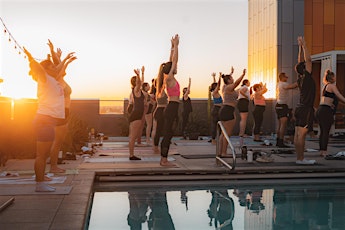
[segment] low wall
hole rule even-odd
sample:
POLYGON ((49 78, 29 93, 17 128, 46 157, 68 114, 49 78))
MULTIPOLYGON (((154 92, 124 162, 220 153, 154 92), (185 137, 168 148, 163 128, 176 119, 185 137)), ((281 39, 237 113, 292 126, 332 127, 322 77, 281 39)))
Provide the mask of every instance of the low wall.
MULTIPOLYGON (((4 97, 0 97, 0 153, 4 152, 11 158, 26 156, 34 157, 35 149, 35 143, 32 126, 32 122, 37 108, 37 100, 31 99, 19 100, 15 102, 14 107, 12 107, 12 100, 4 97)), ((128 136, 128 125, 127 114, 100 114, 100 100, 95 99, 89 100, 72 100, 71 109, 71 115, 82 121, 85 126, 86 131, 94 127, 97 132, 101 132, 108 136, 128 136)), ((192 99, 193 112, 190 116, 190 123, 197 124, 192 127, 198 127, 200 135, 206 136, 210 135, 210 111, 212 104, 206 99, 192 99)), ((274 108, 275 101, 267 100, 267 104, 264 116, 262 131, 263 134, 275 133, 276 119, 274 108)), ((251 113, 249 113, 247 125, 247 133, 250 134, 253 123, 253 119, 251 113)), ((178 122, 177 127, 175 131, 175 135, 181 135, 181 122, 178 122)), ((238 118, 234 130, 234 135, 238 135, 239 125, 239 120, 238 118)), ((182 121, 182 102, 179 109, 179 121, 182 121)), ((128 100, 123 100, 124 112, 128 104, 128 100)), ((238 110, 235 117, 239 118, 238 110)), ((250 105, 250 110, 252 110, 253 105, 250 105)))

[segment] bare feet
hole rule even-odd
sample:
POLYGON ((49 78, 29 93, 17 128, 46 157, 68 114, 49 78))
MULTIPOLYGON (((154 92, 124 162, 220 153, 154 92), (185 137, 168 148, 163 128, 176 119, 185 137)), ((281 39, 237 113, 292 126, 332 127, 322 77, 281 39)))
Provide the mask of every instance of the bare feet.
POLYGON ((323 157, 327 156, 327 151, 321 150, 320 152, 320 156, 323 157))
POLYGON ((160 163, 161 166, 166 167, 178 167, 176 165, 168 161, 167 158, 163 157, 162 156, 160 163))
POLYGON ((158 146, 154 146, 153 149, 154 153, 156 154, 160 154, 160 151, 158 146))
POLYGON ((66 171, 66 170, 61 168, 55 167, 54 167, 50 169, 50 173, 65 173, 66 171))
POLYGON ((49 177, 45 175, 44 177, 44 181, 52 181, 52 178, 49 177))

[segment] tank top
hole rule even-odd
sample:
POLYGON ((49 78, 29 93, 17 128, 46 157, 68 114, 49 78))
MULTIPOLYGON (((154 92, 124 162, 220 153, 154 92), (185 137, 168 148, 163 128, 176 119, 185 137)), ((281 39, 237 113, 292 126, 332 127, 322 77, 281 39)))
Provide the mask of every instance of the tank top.
POLYGON ((133 111, 144 111, 144 103, 145 97, 142 91, 141 93, 142 94, 138 97, 135 96, 134 89, 132 89, 133 101, 134 99, 133 106, 133 111))

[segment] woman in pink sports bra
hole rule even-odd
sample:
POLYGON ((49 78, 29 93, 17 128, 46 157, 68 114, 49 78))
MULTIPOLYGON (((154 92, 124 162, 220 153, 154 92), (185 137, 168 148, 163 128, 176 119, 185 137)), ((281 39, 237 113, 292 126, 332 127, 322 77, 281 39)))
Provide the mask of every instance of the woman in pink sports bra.
POLYGON ((161 156, 160 165, 168 167, 174 167, 175 165, 167 160, 170 145, 173 134, 173 126, 174 122, 178 120, 178 113, 180 93, 180 86, 178 82, 175 77, 176 72, 177 74, 178 50, 179 40, 179 36, 176 34, 171 40, 171 44, 170 61, 163 64, 164 83, 164 87, 166 90, 168 97, 168 104, 164 111, 164 134, 163 139, 161 143, 161 156))

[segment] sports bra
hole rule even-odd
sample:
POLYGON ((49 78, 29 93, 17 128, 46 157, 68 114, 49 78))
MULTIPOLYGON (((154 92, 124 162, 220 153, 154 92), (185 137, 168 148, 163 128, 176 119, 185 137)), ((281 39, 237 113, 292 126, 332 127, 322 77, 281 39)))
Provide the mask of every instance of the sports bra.
POLYGON ((330 92, 326 91, 326 88, 328 84, 326 84, 323 89, 322 96, 330 98, 334 99, 333 100, 334 110, 336 110, 338 103, 338 99, 336 95, 335 94, 335 93, 330 92))
POLYGON ((217 98, 215 98, 214 96, 213 101, 215 105, 218 104, 222 104, 223 101, 221 96, 217 98))
POLYGON ((169 97, 175 96, 179 97, 180 95, 180 86, 177 80, 176 83, 174 87, 170 88, 167 87, 167 93, 169 97))

